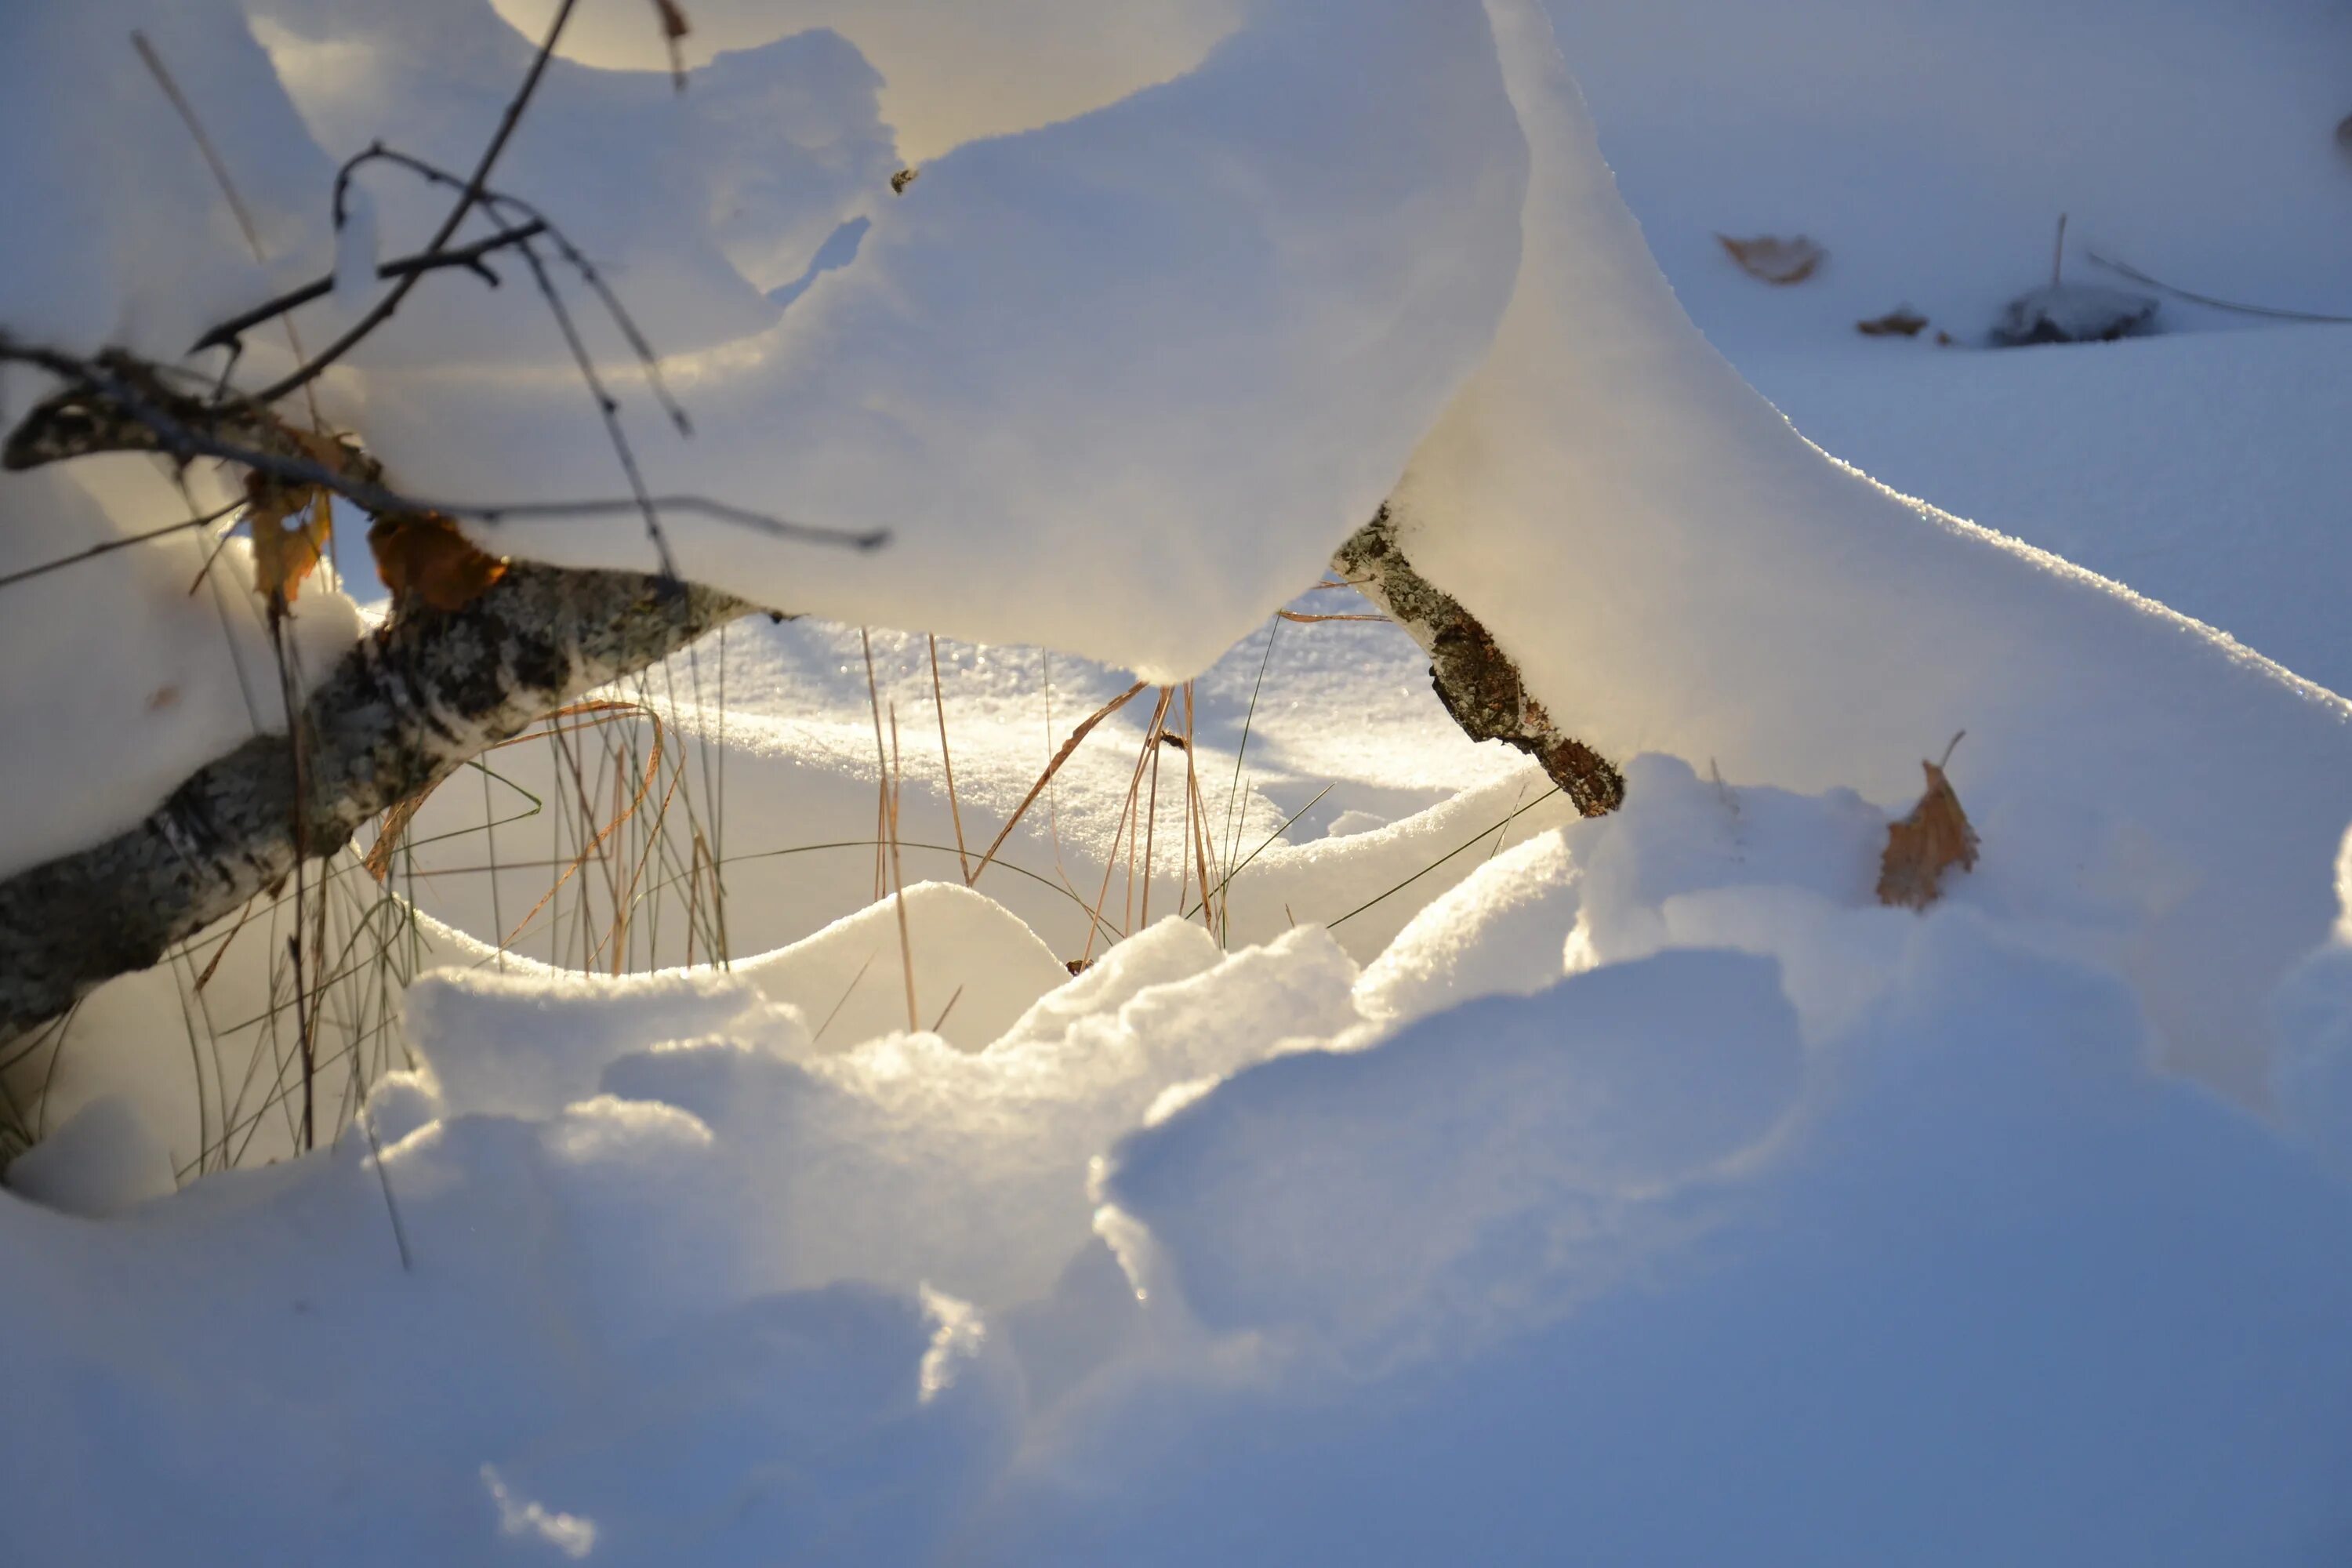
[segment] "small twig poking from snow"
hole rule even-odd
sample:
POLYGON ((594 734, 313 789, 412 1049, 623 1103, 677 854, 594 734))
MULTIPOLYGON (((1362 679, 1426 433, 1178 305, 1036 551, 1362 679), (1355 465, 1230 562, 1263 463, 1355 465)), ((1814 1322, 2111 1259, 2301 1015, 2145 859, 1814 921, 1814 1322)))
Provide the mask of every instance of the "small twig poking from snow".
MULTIPOLYGON (((1185 702, 1186 814, 1202 894, 1200 909, 1205 928, 1213 938, 1217 928, 1212 906, 1214 899, 1207 846, 1205 803, 1200 787, 1194 744, 1194 684, 1188 681, 1184 689, 1185 702)), ((1183 892, 1180 887, 1180 908, 1183 892)))
POLYGON ((868 971, 878 953, 869 953, 823 1022, 811 1037, 811 1045, 820 1042, 868 971))
MULTIPOLYGON (((1122 837, 1129 853, 1127 882, 1128 913, 1122 923, 1126 933, 1135 929, 1131 912, 1135 886, 1133 856, 1137 837, 1134 823, 1146 760, 1157 752, 1150 738, 1158 731, 1166 708, 1169 694, 1164 688, 1160 700, 1145 730, 1146 740, 1139 749, 1118 826, 1107 854, 1101 887, 1091 913, 1088 938, 1079 961, 1082 964, 1091 960, 1094 942, 1104 928, 1101 913, 1118 861, 1122 837)), ((1118 700, 1123 703, 1143 687, 1140 682, 1118 700)))
MULTIPOLYGON (((1255 849, 1219 879, 1215 891, 1224 897, 1228 931, 1230 922, 1230 886, 1258 857, 1274 845, 1337 786, 1336 781, 1327 784, 1297 811, 1291 814, 1266 837, 1255 849)), ((1188 919, 1196 910, 1185 910, 1188 919)))
POLYGON ((1150 760, 1150 785, 1146 802, 1143 843, 1143 891, 1137 928, 1150 926, 1149 912, 1153 877, 1156 833, 1158 773, 1160 770, 1160 741, 1166 714, 1173 695, 1173 688, 1163 687, 1152 723, 1145 736, 1145 749, 1150 760))
MULTIPOLYGON (((1234 816, 1242 799, 1243 766, 1254 725, 1255 715, 1280 625, 1278 619, 1268 626, 1266 645, 1254 685, 1237 750, 1233 778, 1229 790, 1227 813, 1223 836, 1223 859, 1229 865, 1239 851, 1241 826, 1234 816)), ((1230 940, 1230 900, 1227 897, 1225 939, 1230 940)), ((1225 881, 1234 874, 1227 871, 1225 881)))

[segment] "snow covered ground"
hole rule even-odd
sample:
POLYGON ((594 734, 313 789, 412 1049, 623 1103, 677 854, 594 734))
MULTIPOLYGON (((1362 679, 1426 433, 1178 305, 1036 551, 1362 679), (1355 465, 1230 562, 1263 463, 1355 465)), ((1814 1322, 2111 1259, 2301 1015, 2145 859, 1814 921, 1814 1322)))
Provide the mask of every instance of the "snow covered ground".
MULTIPOLYGON (((722 866, 732 963, 689 969, 703 912, 661 891, 624 934, 591 878, 533 906, 655 742, 652 719, 623 715, 629 767, 535 742, 436 795, 411 828, 397 889, 423 910, 400 1001, 337 1011, 323 1092, 362 1115, 331 1150, 192 1049, 189 1008, 271 1010, 271 941, 107 987, 46 1083, 52 1133, 0 1197, 0 1441, 9 1560, 22 1562, 2307 1563, 2352 1553, 2352 641, 2339 328, 2163 305, 2163 335, 2116 344, 1991 352, 1978 346, 2003 301, 2045 279, 2057 211, 2070 211, 2069 277, 2095 250, 2220 295, 2351 314, 2352 173, 2330 139, 2352 54, 2341 8, 2304 1, 998 6, 1002 26, 929 37, 919 6, 692 5, 698 70, 684 122, 638 70, 551 86, 550 125, 602 125, 604 156, 694 171, 646 198, 696 216, 686 240, 639 258, 721 472, 843 453, 808 492, 907 531, 866 563, 818 555, 791 607, 873 615, 740 626, 620 696, 662 724, 682 805, 631 830, 645 865, 722 866), (1184 748, 1145 746, 1151 688, 1104 721, 964 888, 1072 726, 1139 670, 1180 678, 1285 600, 1310 615, 1361 611, 1320 555, 1403 473, 1397 504, 1429 575, 1475 604, 1566 728, 1628 763, 1628 805, 1577 821, 1516 753, 1464 740, 1385 624, 1266 621, 1165 713, 1184 748), (1951 774, 1984 840, 1979 868, 1924 916, 1873 896, 1888 823, 1965 729, 1951 774), (899 731, 907 963, 892 901, 877 900, 877 711, 899 731), (1815 279, 1778 289, 1743 275, 1717 232, 1805 232, 1831 258, 1815 279), (1024 390, 1086 413, 1084 456, 1008 448, 1024 390), (807 407, 831 365, 860 378, 855 418, 762 445, 757 417, 807 407), (793 150, 766 198, 713 126, 761 114, 793 150), (1134 286, 1069 300, 1071 323, 1034 338, 1076 251, 1134 286), (796 259, 852 215, 870 224, 851 264, 810 281, 796 259), (973 95, 943 58, 1020 68, 1024 90, 973 95), (1038 638, 1070 651, 941 640, 938 687, 921 628, 1038 638), (1216 227, 1139 267, 1133 250, 1192 214, 1216 227), (1908 301, 1934 325, 1911 341, 1853 323, 1908 301), (1411 153, 1356 177, 1368 124, 1411 153), (870 188, 903 154, 926 169, 905 199, 870 188), (1295 115, 1231 111, 1301 81, 1295 115), (1150 323, 1135 358, 1087 334, 1150 323)), ((0 870, 134 818, 189 763, 269 714, 243 699, 191 563, 92 563, 45 605, 0 600, 10 732, 49 734, 100 788, 59 787, 54 752, 11 757, 0 870), (137 626, 98 677, 36 682, 68 665, 79 623, 137 626)), ((255 33, 329 156, 451 77, 465 112, 496 103, 528 48, 482 6, 445 0, 437 37, 400 12, 265 0, 255 33)), ((550 494, 610 458, 592 420, 557 421, 546 343, 365 363, 337 396, 404 455, 495 418, 474 491, 505 461, 550 494)), ((166 520, 150 475, 80 476, 89 506, 0 482, 0 569, 166 520)), ((661 62, 640 7, 588 5, 576 47, 593 68, 661 62)), ((772 588, 803 558, 716 531, 680 537, 688 564, 772 588)), ((527 166, 594 196, 599 162, 549 133, 527 166)), ((565 557, 645 565, 630 526, 574 531, 565 557)), ((331 657, 356 623, 305 593, 305 661, 331 657)), ((463 341, 470 307, 425 317, 415 340, 463 341)))

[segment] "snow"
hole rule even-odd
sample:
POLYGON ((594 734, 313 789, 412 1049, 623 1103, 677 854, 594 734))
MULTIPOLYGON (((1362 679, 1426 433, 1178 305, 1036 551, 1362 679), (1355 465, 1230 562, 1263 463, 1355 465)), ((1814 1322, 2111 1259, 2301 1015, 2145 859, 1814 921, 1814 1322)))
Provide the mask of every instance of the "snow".
MULTIPOLYGON (((1105 5, 690 3, 689 90, 674 94, 648 6, 589 0, 509 173, 580 230, 658 336, 702 433, 677 453, 624 376, 631 427, 692 487, 826 522, 888 518, 897 542, 868 559, 674 523, 684 565, 877 630, 816 621, 750 622, 622 688, 592 738, 503 748, 432 797, 388 885, 339 857, 318 886, 331 949, 376 947, 316 1019, 329 1146, 298 1154, 276 910, 92 996, 38 1078, 44 1136, 0 1192, 0 1493, 15 1561, 1052 1563, 1533 1561, 2282 1564, 2329 1560, 2352 1530, 2352 864, 2335 328, 2259 330, 2168 300, 2165 335, 2116 345, 1978 351, 2001 301, 2045 279, 2051 208, 2078 238, 2197 286, 2326 310, 2343 17, 2314 0, 2224 18, 2190 5, 1985 5, 1964 18, 1835 0, 1773 8, 1137 0, 1105 5), (1414 560, 1485 616, 1559 723, 1623 764, 1625 809, 1580 821, 1523 757, 1461 738, 1395 626, 1257 621, 1360 606, 1307 584, 1398 475, 1414 560), (1885 833, 1958 731, 1950 774, 1986 847, 1924 915, 1874 898, 1885 833), (1202 673, 1171 710, 1187 748, 1146 748, 1149 694, 1102 723, 976 881, 962 882, 1074 723, 1128 686, 1202 673), (1814 233, 1832 258, 1815 280, 1769 290, 1722 257, 1716 231, 1814 233), (903 901, 878 898, 877 721, 897 724, 903 901), (615 826, 628 876, 581 847, 647 755, 664 803, 615 826), (1127 799, 1157 755, 1156 858, 1125 881, 1127 799), (1902 298, 1967 342, 1863 340, 1851 325, 1902 298), (1204 911, 1185 816, 1193 797, 1231 898, 1204 911)), ((371 173, 379 235, 324 233, 320 170, 391 121, 463 163, 530 50, 488 7, 253 0, 253 37, 205 46, 129 5, 34 21, 0 75, 32 125, 76 113, 37 57, 155 96, 115 24, 145 26, 199 98, 261 211, 294 215, 272 287, 399 251, 437 201, 371 173)), ((0 874, 133 822, 190 767, 270 721, 273 679, 239 544, 187 595, 212 539, 192 533, 5 589, 0 715, 41 741, 0 762, 0 874)), ((611 455, 513 266, 501 290, 433 289, 329 389, 332 408, 452 490, 591 492, 611 455)), ((54 319, 75 344, 195 319, 257 286, 168 110, 98 173, 129 197, 9 249, 0 310, 58 306, 57 257, 106 258, 54 319), (182 292, 142 249, 147 225, 205 235, 182 292)), ((155 468, 129 458, 0 480, 0 573, 186 515, 155 468)), ((646 564, 633 522, 501 534, 567 558, 646 564)), ((306 670, 361 632, 349 602, 306 587, 294 627, 306 670)), ((72 215, 31 165, 0 194, 72 215)))
MULTIPOLYGON (((253 733, 285 730, 289 689, 298 700, 359 633, 351 603, 317 586, 298 601, 286 630, 289 682, 285 686, 255 594, 249 548, 241 539, 223 546, 205 530, 192 530, 3 589, 10 602, 0 620, 0 664, 32 675, 0 687, 0 725, 44 742, 0 751, 0 874, 14 872, 125 830, 145 817, 183 778, 253 733), (52 787, 62 758, 71 766, 72 788, 52 787), (92 628, 104 628, 104 642, 93 647, 92 628)), ((188 519, 193 510, 167 478, 141 458, 114 457, 55 470, 0 475, 0 576, 188 519)))
POLYGON ((2169 1060, 2248 1098, 2260 1095, 2263 1001, 2289 962, 2326 930, 2332 910, 2325 867, 2352 810, 2352 711, 2338 699, 2116 584, 1887 490, 1806 443, 1690 326, 1621 202, 1539 12, 1506 7, 1505 60, 1533 150, 1527 261, 1493 356, 1425 443, 1400 491, 1401 541, 1430 580, 1474 605, 1562 730, 1613 755, 1650 749, 1709 759, 1729 778, 1817 791, 1840 784, 1888 803, 1916 792, 1916 761, 1966 731, 1957 784, 1991 841, 2044 847, 1998 860, 2019 903, 2111 929, 2169 1060))
MULTIPOLYGON (((507 180, 541 208, 609 241, 628 289, 683 314, 645 321, 696 429, 684 440, 632 398, 632 447, 653 495, 702 495, 818 527, 890 535, 872 552, 777 539, 672 508, 659 524, 680 572, 775 608, 995 642, 1036 642, 1177 679, 1203 668, 1311 575, 1391 489, 1414 439, 1485 351, 1517 263, 1522 150, 1476 4, 1274 0, 1187 73, 1073 120, 959 146, 894 197, 875 133, 873 80, 838 37, 814 32, 712 63, 716 98, 675 97, 663 73, 552 71, 507 180), (760 290, 791 285, 839 226, 863 221, 854 257, 777 306, 760 290), (771 151, 738 133, 760 91, 789 99, 787 148, 771 151), (724 247, 735 201, 779 215, 724 247)), ((411 488, 487 503, 626 495, 622 469, 553 324, 535 304, 467 284, 420 291, 364 374, 343 379, 337 405, 411 488)), ((441 123, 453 148, 478 143, 528 54, 478 0, 443 0, 451 25, 425 29, 406 11, 359 25, 322 0, 272 0, 264 27, 321 144, 347 154, 390 123, 441 123)), ((489 547, 570 564, 656 568, 646 521, 630 512, 509 520, 482 535, 489 547)))
MULTIPOLYGON (((881 107, 908 160, 926 161, 964 142, 1027 130, 1077 116, 1192 69, 1250 10, 1241 0, 1110 0, 1078 7, 1046 0, 999 0, 944 8, 920 0, 709 0, 688 14, 691 29, 679 47, 693 66, 808 30, 830 29, 845 35, 882 75, 881 107)), ((669 60, 663 40, 639 7, 592 1, 581 7, 561 47, 565 57, 608 68, 667 71, 669 60)), ((552 7, 546 0, 495 0, 499 13, 531 38, 543 36, 552 7)))
MULTIPOLYGON (((1368 1029, 1351 998, 1356 968, 1318 931, 1223 956, 1200 929, 1171 921, 1121 945, 977 1055, 905 1034, 808 1058, 803 1028, 739 981, 518 975, 420 986, 411 1026, 444 1098, 381 1159, 415 1270, 404 1273, 363 1142, 268 1172, 217 1178, 106 1225, 0 1206, 18 1268, 0 1352, 29 1420, 5 1439, 16 1535, 34 1561, 146 1554, 215 1519, 236 1555, 484 1561, 526 1532, 617 1561, 1290 1561, 1322 1551, 1406 1563, 1454 1548, 1508 1558, 1566 1541, 1682 1560, 1738 1544, 1760 1559, 1979 1561, 2285 1561, 2345 1530, 2352 1414, 2352 1188, 2206 1090, 2156 1072, 2131 994, 2099 965, 2053 955, 1965 900, 1919 919, 1803 873, 1857 804, 1722 786, 1665 761, 1642 763, 1629 809, 1498 858, 1418 931, 1424 951, 1481 959, 1466 937, 1556 899, 1564 850, 1591 886, 1546 984, 1368 1029), (1814 919, 1754 921, 1748 951, 1678 942, 1635 959, 1576 957, 1640 949, 1697 895, 1761 911, 1814 900, 1814 919), (79 1462, 53 1437, 94 1388, 115 1412, 109 1463, 79 1462), (1782 978, 1835 965, 1872 986, 1859 1005, 1808 1005, 1782 978), (1739 855, 1691 853, 1685 827, 1707 816, 1735 826, 1739 855), (100 1507, 125 1465, 142 1479, 142 1508, 100 1507)), ((1465 996, 1481 981, 1424 966, 1465 996)))
POLYGON ((105 0, 83 5, 12 7, 0 37, 0 142, 20 152, 0 164, 0 209, 15 215, 7 267, 0 271, 0 331, 71 353, 113 344, 172 361, 209 324, 273 291, 268 268, 312 268, 329 258, 323 228, 309 223, 299 203, 331 180, 332 170, 301 130, 291 103, 231 0, 105 0), (199 148, 131 39, 140 33, 186 100, 204 107, 206 135, 235 181, 267 262, 259 263, 199 148))

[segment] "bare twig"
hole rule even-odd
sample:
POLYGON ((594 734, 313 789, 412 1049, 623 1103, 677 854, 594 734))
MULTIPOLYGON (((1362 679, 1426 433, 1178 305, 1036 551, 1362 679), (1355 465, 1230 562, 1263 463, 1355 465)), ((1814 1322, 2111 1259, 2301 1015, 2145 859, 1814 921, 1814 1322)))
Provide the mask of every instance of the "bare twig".
POLYGON ((0 589, 11 586, 114 552, 218 522, 242 508, 246 503, 242 499, 211 512, 141 533, 110 540, 50 562, 0 575, 0 589))
POLYGON ((2086 257, 2094 263, 2142 285, 2181 299, 2222 310, 2261 318, 2323 324, 2352 324, 2352 316, 2311 312, 2240 302, 2186 289, 2162 281, 2128 264, 2086 250, 2086 257))
POLYGON ((597 409, 656 552, 662 576, 675 581, 677 577, 677 566, 660 525, 658 509, 646 485, 619 416, 619 404, 607 390, 569 311, 531 243, 525 241, 519 247, 540 291, 555 320, 597 409))
MULTIPOLYGON (((647 386, 682 437, 693 433, 689 418, 669 392, 659 370, 659 357, 600 271, 554 220, 535 205, 512 194, 485 187, 479 199, 500 221, 514 226, 537 225, 568 268, 596 295, 606 314, 635 355, 647 386)), ((432 184, 462 192, 467 182, 450 172, 378 141, 346 163, 337 176, 335 208, 340 227, 347 187, 358 171, 373 162, 383 162, 414 174, 432 184)))
MULTIPOLYGON (((561 0, 548 31, 520 86, 506 106, 498 127, 463 191, 424 250, 427 255, 444 250, 480 197, 484 185, 511 137, 541 80, 578 0, 561 0)), ((310 383, 389 319, 424 274, 421 270, 404 274, 373 307, 319 354, 256 395, 256 401, 268 405, 310 383)))
MULTIPOLYGON (((459 268, 474 272, 491 287, 500 287, 499 276, 487 265, 486 258, 547 232, 545 222, 534 219, 514 227, 502 229, 478 242, 436 253, 421 253, 380 263, 376 270, 379 279, 393 280, 409 273, 459 268)), ((191 355, 212 348, 232 348, 246 331, 332 294, 335 280, 331 273, 265 302, 210 328, 189 349, 191 355)))
MULTIPOLYGON (((113 350, 89 359, 0 337, 0 361, 30 363, 68 382, 67 388, 33 407, 0 446, 0 467, 16 471, 102 452, 155 452, 183 462, 209 458, 235 463, 280 483, 322 487, 375 513, 435 513, 491 524, 541 516, 592 516, 642 510, 637 498, 487 503, 413 496, 387 488, 374 464, 359 457, 337 468, 321 463, 264 406, 242 396, 211 404, 166 385, 169 371, 113 350)), ((871 550, 888 542, 887 530, 855 531, 793 521, 698 495, 662 495, 646 498, 661 510, 699 515, 778 538, 871 550)))

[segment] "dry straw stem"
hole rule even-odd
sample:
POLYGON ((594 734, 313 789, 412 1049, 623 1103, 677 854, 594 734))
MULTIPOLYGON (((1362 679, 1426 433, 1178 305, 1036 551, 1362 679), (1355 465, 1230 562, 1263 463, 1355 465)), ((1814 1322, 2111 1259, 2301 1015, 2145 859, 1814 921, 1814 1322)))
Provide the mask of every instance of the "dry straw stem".
POLYGON ((1095 937, 1104 929, 1101 913, 1117 861, 1122 835, 1129 847, 1127 893, 1129 912, 1120 935, 1129 934, 1134 928, 1132 914, 1135 882, 1133 854, 1136 838, 1133 824, 1147 758, 1155 752, 1154 739, 1164 719, 1171 694, 1164 687, 1150 721, 1145 729, 1146 739, 1138 752, 1118 826, 1107 856, 1102 886, 1092 911, 1088 940, 1080 963, 1090 962, 1095 937))
MULTIPOLYGON (((884 742, 882 712, 867 628, 861 626, 861 641, 869 685, 869 698, 874 724, 882 794, 882 843, 895 847, 897 827, 895 812, 891 807, 891 771, 884 742)), ((897 886, 895 901, 907 1005, 908 1028, 910 1033, 920 1031, 910 938, 910 930, 905 905, 903 881, 897 886)))
POLYGON ((969 887, 975 876, 966 852, 945 716, 935 636, 927 636, 935 702, 941 743, 943 769, 960 866, 965 884, 969 887))
POLYGON ((975 885, 981 873, 986 869, 1032 805, 1044 793, 1056 773, 1092 730, 1144 689, 1147 683, 1139 681, 1082 721, 1060 748, 972 870, 969 882, 975 885))

